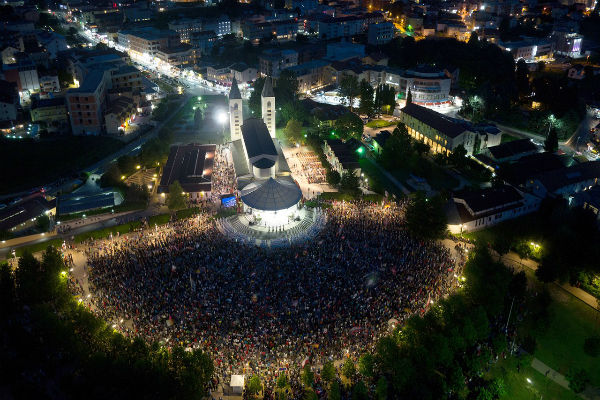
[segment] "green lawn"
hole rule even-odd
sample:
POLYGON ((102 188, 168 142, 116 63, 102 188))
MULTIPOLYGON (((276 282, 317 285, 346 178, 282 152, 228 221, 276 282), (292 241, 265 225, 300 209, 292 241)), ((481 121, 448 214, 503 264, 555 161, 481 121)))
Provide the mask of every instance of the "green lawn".
POLYGON ((363 173, 367 176, 369 180, 369 184, 372 190, 383 195, 386 190, 390 195, 395 194, 399 198, 405 196, 400 189, 372 163, 374 162, 362 157, 359 161, 362 173, 363 173))
POLYGON ((395 170, 391 172, 395 178, 402 182, 406 182, 409 178, 411 173, 414 175, 425 179, 430 186, 435 190, 450 190, 458 186, 459 182, 443 168, 426 159, 421 159, 414 170, 402 169, 395 170))
MULTIPOLYGON (((41 251, 45 251, 48 246, 53 246, 59 248, 63 245, 63 239, 58 238, 35 244, 27 246, 20 247, 14 250, 17 257, 20 257, 27 251, 34 253, 41 251)), ((7 258, 13 257, 11 253, 8 253, 7 258)))
POLYGON ((38 140, 30 139, 14 140, 0 139, 0 189, 0 193, 9 193, 30 188, 39 185, 46 184, 62 177, 67 178, 78 175, 79 171, 99 161, 122 147, 124 143, 115 138, 90 136, 62 136, 54 138, 38 140))
POLYGON ((169 214, 158 214, 160 215, 155 215, 150 217, 148 221, 148 225, 151 227, 155 225, 163 225, 169 222, 170 220, 171 215, 169 214))
POLYGON ((501 143, 505 143, 517 140, 519 139, 515 136, 505 133, 502 134, 501 143))
POLYGON ((378 120, 372 120, 365 124, 366 127, 378 129, 376 128, 383 128, 395 125, 397 125, 397 123, 396 122, 380 119, 378 120))
POLYGON ((532 400, 541 398, 551 400, 575 400, 580 398, 576 394, 569 390, 564 388, 534 369, 529 365, 521 368, 519 373, 517 370, 517 363, 516 359, 512 358, 506 360, 502 360, 491 367, 490 371, 486 374, 486 378, 500 377, 504 380, 506 391, 506 395, 501 399, 520 400, 532 400), (531 383, 527 382, 527 378, 531 379, 531 383))
POLYGON ((548 326, 544 329, 539 329, 536 336, 537 342, 535 356, 548 365, 566 376, 570 367, 580 367, 585 369, 591 377, 591 385, 600 386, 600 359, 591 357, 584 353, 583 348, 584 340, 593 334, 600 335, 600 313, 590 307, 574 297, 563 292, 558 292, 553 295, 554 300, 549 308, 550 318, 548 326))
POLYGON ((119 225, 98 230, 84 233, 76 235, 74 239, 75 243, 80 243, 86 240, 91 239, 105 239, 109 237, 111 232, 113 235, 120 234, 124 234, 128 233, 141 226, 141 222, 136 221, 130 223, 119 225))

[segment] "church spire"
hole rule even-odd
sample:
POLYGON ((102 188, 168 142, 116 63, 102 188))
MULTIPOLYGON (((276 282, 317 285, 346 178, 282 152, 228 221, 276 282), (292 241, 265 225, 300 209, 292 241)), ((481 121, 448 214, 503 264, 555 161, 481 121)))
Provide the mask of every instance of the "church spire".
POLYGON ((229 95, 229 99, 231 100, 234 99, 240 99, 242 98, 240 93, 236 79, 233 76, 233 78, 229 95))
POLYGON ((275 97, 273 90, 272 81, 271 77, 267 77, 265 80, 263 88, 261 95, 261 97, 275 97))

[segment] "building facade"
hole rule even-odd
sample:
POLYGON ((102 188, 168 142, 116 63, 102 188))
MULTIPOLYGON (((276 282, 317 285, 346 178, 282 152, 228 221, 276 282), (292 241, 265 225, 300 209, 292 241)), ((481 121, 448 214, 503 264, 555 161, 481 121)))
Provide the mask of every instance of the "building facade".
POLYGON ((405 124, 411 137, 430 146, 430 150, 434 153, 440 153, 448 155, 461 145, 467 150, 467 154, 472 154, 475 141, 476 133, 469 131, 465 126, 454 121, 444 115, 424 107, 409 102, 401 111, 400 116, 400 121, 405 124))

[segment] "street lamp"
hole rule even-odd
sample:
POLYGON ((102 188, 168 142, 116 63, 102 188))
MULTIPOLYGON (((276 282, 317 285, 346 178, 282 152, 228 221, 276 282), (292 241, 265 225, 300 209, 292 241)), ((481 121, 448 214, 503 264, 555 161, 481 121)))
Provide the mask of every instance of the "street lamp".
POLYGON ((227 114, 225 111, 221 110, 217 112, 215 117, 216 117, 217 122, 221 123, 222 127, 222 133, 224 136, 224 125, 227 119, 227 114))
POLYGON ((549 136, 550 130, 552 126, 556 123, 556 119, 554 115, 555 114, 550 114, 550 116, 548 118, 548 129, 547 136, 549 136))

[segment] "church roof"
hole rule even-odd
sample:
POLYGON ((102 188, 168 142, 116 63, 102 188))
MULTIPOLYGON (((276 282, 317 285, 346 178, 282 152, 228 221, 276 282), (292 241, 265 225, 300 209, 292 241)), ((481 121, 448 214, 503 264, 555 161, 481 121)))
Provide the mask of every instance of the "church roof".
POLYGON ((302 196, 302 192, 294 182, 283 180, 271 178, 265 181, 257 181, 250 184, 242 189, 241 198, 244 203, 250 207, 260 210, 271 211, 283 210, 291 207, 298 203, 302 196))
POLYGON ((265 81, 261 95, 261 97, 275 97, 272 84, 272 79, 268 76, 265 80, 265 81))
POLYGON ((256 118, 250 118, 243 121, 242 128, 241 128, 248 159, 252 159, 261 156, 271 156, 275 157, 278 155, 272 139, 266 126, 262 119, 256 118))
POLYGON ((236 80, 235 77, 234 77, 232 81, 231 88, 229 95, 229 99, 240 99, 242 98, 240 93, 238 85, 236 80))

